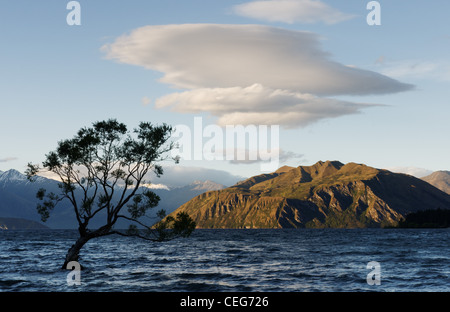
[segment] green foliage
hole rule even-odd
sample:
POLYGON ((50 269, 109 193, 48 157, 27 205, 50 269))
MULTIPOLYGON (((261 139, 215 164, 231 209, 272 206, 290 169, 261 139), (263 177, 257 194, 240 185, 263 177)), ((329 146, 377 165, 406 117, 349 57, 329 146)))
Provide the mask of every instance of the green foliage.
POLYGON ((151 191, 147 190, 141 194, 137 194, 132 198, 132 203, 128 205, 128 211, 131 215, 132 218, 137 219, 145 215, 145 214, 148 209, 156 207, 160 201, 160 197, 151 191))
MULTIPOLYGON (((154 228, 157 234, 157 240, 162 241, 176 237, 187 237, 195 230, 196 224, 190 217, 186 212, 180 212, 176 214, 176 218, 169 216, 157 223, 154 228)), ((150 230, 150 234, 154 234, 152 230, 150 230)))
POLYGON ((407 215, 405 219, 399 222, 398 227, 403 228, 446 228, 450 227, 450 210, 444 210, 439 208, 435 210, 426 210, 420 211, 413 213, 407 215))
POLYGON ((42 202, 37 205, 37 211, 41 216, 41 221, 46 222, 50 215, 50 213, 54 208, 55 207, 57 202, 58 202, 58 198, 53 192, 47 193, 45 189, 41 188, 37 191, 36 197, 42 202))

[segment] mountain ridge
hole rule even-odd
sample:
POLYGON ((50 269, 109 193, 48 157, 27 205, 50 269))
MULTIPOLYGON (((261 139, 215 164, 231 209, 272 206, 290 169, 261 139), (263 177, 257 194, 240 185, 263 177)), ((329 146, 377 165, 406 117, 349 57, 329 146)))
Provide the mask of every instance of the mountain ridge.
MULTIPOLYGON (((58 181, 43 177, 37 177, 35 182, 29 182, 25 175, 14 169, 0 173, 0 217, 5 218, 19 218, 41 223, 40 215, 37 213, 36 206, 38 202, 36 194, 40 188, 44 188, 50 192, 59 193, 58 181)), ((221 189, 226 186, 210 181, 195 181, 190 184, 181 187, 154 189, 150 185, 149 189, 162 198, 158 206, 150 212, 150 217, 155 217, 158 210, 163 209, 170 213, 189 200, 202 193, 214 189, 221 189)), ((73 229, 77 228, 77 224, 71 203, 62 200, 54 210, 48 220, 45 224, 50 228, 57 229, 73 229)), ((102 224, 103 220, 99 218, 94 220, 92 226, 94 227, 102 224)), ((116 226, 118 228, 127 228, 127 225, 119 222, 116 226)))
POLYGON ((38 229, 40 230, 45 229, 49 229, 48 227, 38 222, 25 219, 21 218, 8 218, 0 217, 0 230, 29 230, 33 229, 34 230, 38 229))
POLYGON ((197 228, 280 228, 291 227, 295 228, 310 227, 375 227, 392 226, 409 213, 424 209, 450 208, 450 196, 426 182, 422 180, 405 174, 393 173, 387 170, 374 168, 363 164, 353 163, 344 164, 338 161, 320 161, 313 165, 289 168, 283 167, 272 173, 256 175, 225 189, 199 195, 176 210, 174 214, 182 211, 188 213, 197 223, 197 228))
POLYGON ((448 194, 450 194, 450 171, 446 171, 442 170, 440 171, 436 171, 429 175, 422 178, 425 181, 433 185, 439 189, 447 193, 448 194))

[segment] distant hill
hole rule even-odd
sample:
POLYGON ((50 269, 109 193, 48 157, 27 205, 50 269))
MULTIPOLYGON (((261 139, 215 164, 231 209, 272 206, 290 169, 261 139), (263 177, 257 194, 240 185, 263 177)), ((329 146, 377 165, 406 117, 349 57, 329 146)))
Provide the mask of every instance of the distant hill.
MULTIPOLYGON (((20 218, 38 222, 42 221, 36 210, 37 201, 36 194, 40 188, 45 188, 50 192, 59 193, 58 182, 54 180, 38 176, 36 182, 29 182, 24 174, 12 169, 5 172, 0 172, 0 217, 7 218, 20 218)), ((161 198, 159 205, 150 212, 150 216, 155 216, 158 210, 163 209, 170 213, 186 202, 198 195, 206 191, 223 189, 226 186, 210 181, 196 181, 191 184, 182 187, 172 188, 151 189, 151 185, 147 186, 161 198)), ((62 201, 58 205, 52 212, 49 219, 45 224, 49 227, 55 229, 73 229, 78 227, 72 207, 67 201, 62 201)), ((92 228, 100 225, 104 222, 100 217, 91 224, 92 228)), ((128 228, 126 222, 118 222, 115 228, 128 228)))
MULTIPOLYGON (((33 221, 40 222, 40 215, 37 213, 36 208, 37 201, 36 194, 39 188, 44 188, 50 191, 58 192, 58 182, 53 180, 40 177, 37 178, 35 184, 28 181, 25 175, 16 170, 12 169, 0 174, 0 217, 11 218, 21 218, 33 221)), ((67 228, 63 225, 67 223, 66 216, 71 219, 71 211, 69 211, 68 206, 62 203, 61 208, 54 211, 54 218, 50 219, 46 225, 50 227, 56 226, 56 228, 67 228)))
POLYGON ((374 168, 361 164, 352 163, 344 164, 338 161, 320 161, 311 166, 284 167, 272 173, 255 176, 223 190, 206 192, 187 202, 173 213, 186 212, 197 222, 197 228, 300 228, 304 227, 319 228, 329 227, 336 228, 379 227, 395 225, 410 213, 430 209, 450 209, 450 196, 426 182, 412 176, 374 168))
POLYGON ((13 230, 34 229, 49 229, 48 227, 38 222, 24 219, 20 218, 6 218, 0 217, 0 230, 13 230))
POLYGON ((429 183, 448 194, 450 194, 450 171, 437 171, 427 176, 422 178, 425 181, 429 183))

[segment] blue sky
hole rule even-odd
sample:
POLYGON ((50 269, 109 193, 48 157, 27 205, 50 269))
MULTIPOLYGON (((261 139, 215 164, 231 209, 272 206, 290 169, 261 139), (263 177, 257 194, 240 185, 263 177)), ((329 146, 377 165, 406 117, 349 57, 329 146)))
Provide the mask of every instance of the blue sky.
MULTIPOLYGON (((142 120, 160 123, 192 125, 195 116, 202 116, 205 124, 239 122, 257 124, 263 115, 280 125, 280 148, 286 157, 281 165, 309 165, 321 160, 337 160, 414 173, 450 169, 449 115, 450 81, 450 30, 448 18, 450 2, 443 0, 429 2, 415 0, 381 1, 381 26, 369 26, 366 21, 368 1, 354 0, 337 1, 283 0, 265 2, 239 1, 81 1, 81 25, 69 26, 66 22, 68 1, 17 1, 3 1, 0 10, 0 112, 0 170, 16 169, 22 172, 28 162, 40 163, 59 140, 72 137, 78 129, 98 120, 116 118, 132 128, 142 120), (239 57, 231 60, 230 71, 236 75, 221 75, 225 52, 239 57), (218 94, 223 100, 216 103, 190 101, 218 94), (259 54, 252 50, 252 39, 266 47, 259 54), (253 90, 254 102, 235 102, 253 90), (238 68, 239 62, 250 62, 255 59, 254 67, 238 68), (319 74, 310 79, 302 72, 317 69, 319 74), (138 40, 141 46, 130 50, 123 47, 138 40), (234 38, 255 33, 246 43, 234 38), (149 41, 149 34, 158 34, 155 40, 149 41), (301 107, 294 102, 299 99, 305 103, 301 107), (245 112, 239 110, 239 105, 247 107, 245 112), (284 104, 275 103, 275 99, 282 99, 284 104), (212 56, 208 49, 219 52, 212 56), (222 41, 234 35, 228 43, 222 41), (298 54, 307 61, 301 63, 298 54)), ((186 161, 166 173, 201 179, 211 178, 226 183, 232 180, 230 175, 249 176, 261 173, 259 163, 235 164, 225 161, 186 161)))

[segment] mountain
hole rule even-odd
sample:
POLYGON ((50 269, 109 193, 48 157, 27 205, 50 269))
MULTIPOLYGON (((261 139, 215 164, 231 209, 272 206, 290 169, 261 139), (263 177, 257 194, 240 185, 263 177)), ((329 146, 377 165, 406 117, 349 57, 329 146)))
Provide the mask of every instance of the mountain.
POLYGON ((352 163, 344 164, 338 161, 320 161, 311 166, 283 167, 272 173, 255 176, 222 190, 207 192, 196 197, 179 208, 173 213, 186 212, 196 221, 198 228, 301 228, 305 227, 318 228, 331 227, 336 228, 379 227, 395 225, 409 213, 429 209, 450 209, 450 196, 426 182, 412 176, 374 168, 361 164, 352 163))
MULTIPOLYGON (((7 218, 20 218, 38 222, 42 222, 40 216, 36 210, 37 201, 36 194, 40 188, 44 188, 50 192, 59 193, 58 181, 38 176, 35 182, 30 182, 24 174, 12 169, 5 172, 0 173, 0 217, 7 218)), ((167 188, 154 189, 150 186, 147 186, 161 198, 158 206, 150 212, 150 216, 155 217, 158 210, 163 209, 168 213, 172 212, 180 206, 194 197, 207 191, 222 189, 226 187, 211 181, 196 181, 191 184, 181 187, 171 189, 167 188)), ((51 228, 58 229, 73 229, 78 227, 72 207, 68 201, 61 201, 53 211, 45 225, 51 228)), ((94 227, 101 225, 103 221, 99 216, 90 226, 94 227)), ((116 223, 117 228, 125 228, 128 226, 125 221, 116 223)))
MULTIPOLYGON (((12 169, 0 174, 0 217, 11 218, 21 218, 33 221, 40 222, 41 220, 40 215, 37 213, 36 208, 37 201, 36 194, 40 187, 56 193, 59 190, 57 181, 41 177, 37 177, 36 182, 33 183, 29 181, 24 174, 12 169)), ((62 204, 61 208, 54 211, 54 218, 48 221, 47 226, 59 228, 66 228, 65 224, 69 222, 70 211, 67 205, 62 204)))
POLYGON ((161 199, 158 206, 155 209, 157 210, 164 209, 168 215, 170 214, 183 204, 195 197, 207 191, 218 190, 224 189, 226 186, 210 181, 195 181, 190 184, 182 187, 178 187, 166 189, 152 189, 152 191, 158 195, 161 199))
POLYGON ((423 180, 427 182, 450 195, 450 171, 437 171, 427 176, 422 178, 423 180))
POLYGON ((34 221, 32 221, 20 218, 6 218, 0 217, 0 230, 8 230, 29 229, 48 229, 48 227, 38 222, 34 221))

